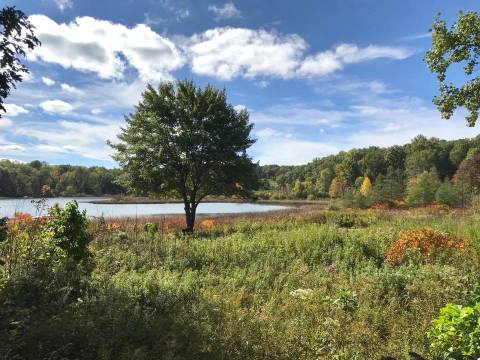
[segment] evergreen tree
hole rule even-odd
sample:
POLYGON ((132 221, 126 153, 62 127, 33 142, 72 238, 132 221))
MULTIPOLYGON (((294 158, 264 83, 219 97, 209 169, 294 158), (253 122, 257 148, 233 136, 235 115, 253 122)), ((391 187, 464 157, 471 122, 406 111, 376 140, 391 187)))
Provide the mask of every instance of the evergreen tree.
POLYGON ((432 203, 434 201, 436 192, 440 184, 438 177, 434 172, 430 172, 424 171, 424 172, 411 179, 408 184, 407 189, 407 196, 406 201, 408 205, 420 205, 425 206, 432 203))

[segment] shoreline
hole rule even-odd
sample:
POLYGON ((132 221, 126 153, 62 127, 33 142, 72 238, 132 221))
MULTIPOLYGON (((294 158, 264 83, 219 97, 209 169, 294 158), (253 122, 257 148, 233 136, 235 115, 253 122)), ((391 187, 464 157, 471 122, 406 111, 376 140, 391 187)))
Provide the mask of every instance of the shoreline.
MULTIPOLYGON (((327 206, 329 202, 329 199, 315 200, 261 200, 239 199, 211 199, 202 200, 201 203, 244 203, 272 205, 304 206, 307 205, 318 205, 327 206)), ((112 205, 131 204, 172 204, 183 203, 183 200, 173 199, 153 199, 137 198, 119 199, 109 198, 111 199, 91 201, 94 204, 108 204, 112 205)))

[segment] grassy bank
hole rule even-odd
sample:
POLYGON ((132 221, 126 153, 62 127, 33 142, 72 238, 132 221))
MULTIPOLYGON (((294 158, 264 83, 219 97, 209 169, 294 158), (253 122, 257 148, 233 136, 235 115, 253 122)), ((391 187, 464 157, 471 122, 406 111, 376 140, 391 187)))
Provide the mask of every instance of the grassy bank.
POLYGON ((92 257, 78 265, 58 264, 54 272, 44 273, 22 267, 18 272, 2 275, 1 292, 0 352, 5 358, 98 359, 377 359, 387 355, 406 360, 409 351, 415 351, 428 357, 432 355, 426 333, 441 307, 449 302, 462 303, 478 282, 480 266, 480 218, 479 214, 439 210, 331 212, 312 209, 301 209, 294 212, 217 218, 200 222, 197 234, 184 238, 178 228, 183 224, 173 218, 151 219, 146 222, 96 222, 89 228, 95 239, 91 242, 92 257), (405 254, 399 262, 388 262, 385 256, 403 229, 430 229, 461 239, 466 243, 465 248, 424 255, 414 251, 405 254))

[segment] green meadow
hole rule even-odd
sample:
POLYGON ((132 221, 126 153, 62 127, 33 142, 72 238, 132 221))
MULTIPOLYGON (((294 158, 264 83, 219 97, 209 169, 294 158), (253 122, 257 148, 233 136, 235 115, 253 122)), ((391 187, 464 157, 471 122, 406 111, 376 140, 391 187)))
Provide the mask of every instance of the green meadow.
POLYGON ((3 262, 0 292, 0 352, 5 359, 380 359, 385 356, 406 360, 411 350, 429 359, 442 354, 427 335, 440 309, 448 303, 464 304, 476 294, 480 262, 480 214, 474 211, 451 211, 437 208, 399 211, 371 210, 328 210, 303 207, 299 209, 268 214, 200 219, 197 231, 185 237, 176 225, 180 222, 173 218, 155 218, 139 221, 95 221, 85 230, 91 241, 84 255, 75 258, 65 253, 55 254, 45 237, 45 228, 52 229, 51 224, 32 219, 10 223, 6 241, 2 242, 1 257, 3 262), (437 248, 424 255, 412 247, 393 263, 385 259, 400 233, 408 229, 424 229, 460 240, 466 245, 460 249, 437 248))

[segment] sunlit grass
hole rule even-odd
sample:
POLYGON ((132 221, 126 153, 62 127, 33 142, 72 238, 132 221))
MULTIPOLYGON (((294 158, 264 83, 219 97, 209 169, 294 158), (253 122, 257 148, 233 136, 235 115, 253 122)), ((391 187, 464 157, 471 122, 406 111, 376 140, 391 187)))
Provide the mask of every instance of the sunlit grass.
MULTIPOLYGON (((74 304, 66 305, 63 311, 53 311, 61 322, 50 317, 41 321, 34 316, 34 326, 54 334, 65 334, 62 341, 71 342, 73 347, 88 346, 98 358, 135 358, 132 354, 144 354, 145 358, 161 358, 168 355, 186 358, 276 359, 377 359, 386 355, 405 358, 409 350, 429 355, 428 341, 425 335, 440 308, 449 302, 462 303, 466 293, 478 282, 480 219, 477 214, 440 210, 380 211, 327 211, 312 209, 301 209, 296 211, 254 216, 208 218, 207 226, 201 226, 193 236, 184 236, 175 219, 156 218, 140 221, 113 221, 91 224, 96 239, 92 244, 95 264, 85 291, 74 304), (398 266, 385 261, 385 256, 401 230, 426 228, 464 238, 467 244, 465 250, 433 258, 418 258, 414 253, 398 266)), ((29 338, 25 346, 37 349, 37 343, 29 338)), ((42 350, 51 349, 44 344, 42 350)))

